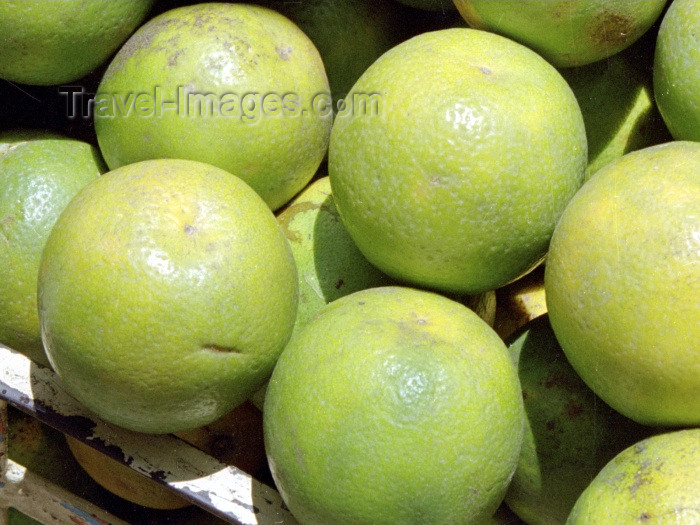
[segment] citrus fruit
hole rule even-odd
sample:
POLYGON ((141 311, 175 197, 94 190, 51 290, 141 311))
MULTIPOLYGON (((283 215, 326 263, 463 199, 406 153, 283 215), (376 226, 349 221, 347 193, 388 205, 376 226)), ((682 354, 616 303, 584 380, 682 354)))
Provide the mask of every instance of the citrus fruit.
POLYGON ((568 0, 454 0, 457 8, 471 27, 495 32, 511 38, 530 47, 558 67, 567 67, 585 65, 611 56, 626 48, 642 36, 654 23, 662 13, 666 0, 590 0, 583 2, 568 0))
POLYGON ((603 61, 575 68, 564 68, 560 70, 575 94, 582 112, 586 128, 589 160, 586 178, 611 161, 629 152, 672 140, 654 101, 651 68, 643 67, 647 62, 642 50, 636 45, 603 61))
POLYGON ((322 60, 312 42, 293 22, 275 11, 255 5, 223 3, 205 3, 172 9, 154 18, 140 28, 119 51, 107 69, 99 86, 94 105, 95 129, 101 150, 110 169, 141 160, 160 158, 179 158, 206 162, 236 174, 256 190, 274 210, 289 200, 309 182, 325 155, 332 118, 328 81, 322 60))
POLYGON ((517 375, 502 341, 477 315, 459 303, 430 292, 400 287, 379 287, 344 296, 323 308, 290 342, 281 355, 270 380, 263 415, 266 450, 273 478, 286 504, 301 523, 480 523, 493 515, 501 501, 517 461, 523 430, 523 411, 517 375))
POLYGON ((645 523, 672 524, 692 524, 700 522, 700 427, 655 435, 632 445, 620 453, 604 467, 577 501, 567 521, 568 525, 611 523, 622 525, 645 523))
POLYGON ((369 263, 359 251, 347 232, 340 219, 331 192, 328 176, 316 180, 292 201, 277 218, 291 247, 297 267, 298 275, 299 299, 295 331, 306 325, 311 318, 325 305, 340 297, 363 289, 390 284, 392 280, 369 263))
POLYGON ((66 435, 66 441, 71 452, 76 460, 91 478, 115 495, 142 506, 158 509, 176 509, 185 507, 191 504, 155 481, 135 472, 130 468, 74 438, 66 435))
POLYGON ((279 0, 273 6, 299 26, 314 43, 324 62, 335 107, 338 101, 346 95, 360 76, 379 56, 390 48, 399 43, 401 35, 396 19, 402 14, 394 2, 383 0, 375 0, 371 3, 364 0, 307 0, 303 2, 291 2, 279 0))
POLYGON ((615 409, 633 420, 649 425, 696 425, 700 423, 700 362, 697 342, 700 338, 700 249, 698 208, 700 204, 700 142, 671 142, 630 153, 612 162, 597 172, 572 199, 554 232, 545 270, 545 292, 552 327, 569 361, 594 392, 615 409))
POLYGON ((110 55, 122 44, 144 19, 153 4, 153 0, 124 0, 116 2, 97 2, 82 0, 61 0, 48 2, 43 0, 0 1, 0 78, 25 84, 40 85, 64 84, 80 79, 109 59, 110 55))
POLYGON ((103 493, 102 489, 90 479, 88 475, 83 471, 68 449, 64 435, 58 431, 42 423, 37 419, 22 412, 9 405, 7 409, 8 415, 8 425, 3 436, 7 439, 8 451, 8 457, 34 474, 48 480, 80 497, 97 502, 103 493))
POLYGON ((505 285, 537 265, 546 253, 551 233, 564 207, 582 183, 586 165, 586 138, 582 116, 575 98, 562 76, 536 53, 504 37, 466 27, 423 33, 389 50, 362 75, 347 98, 354 110, 337 115, 332 129, 329 156, 329 174, 336 206, 351 237, 368 260, 388 275, 413 285, 447 291, 473 294, 505 285))
POLYGON ((640 439, 643 428, 615 412, 594 394, 579 377, 568 362, 552 331, 548 317, 545 313, 527 324, 509 341, 509 351, 517 368, 522 388, 526 417, 526 429, 519 463, 505 498, 507 505, 529 525, 552 525, 564 523, 577 499, 598 472, 614 455, 640 439))
POLYGON ((26 355, 38 363, 48 365, 41 340, 37 307, 37 281, 41 254, 47 238, 58 216, 74 195, 84 186, 98 177, 105 169, 98 150, 88 143, 40 131, 27 131, 0 132, 0 273, 3 277, 0 281, 0 342, 26 355))
POLYGON ((654 92, 659 109, 672 135, 678 140, 689 140, 700 141, 700 46, 698 42, 698 34, 700 30, 700 10, 695 0, 674 0, 665 14, 659 29, 655 54, 653 74, 654 92))
POLYGON ((493 325, 494 329, 504 340, 508 338, 528 322, 546 313, 547 311, 544 284, 544 265, 540 265, 536 269, 517 280, 503 287, 496 290, 496 306, 495 317, 493 325))
MULTIPOLYGON (((339 217, 331 192, 329 178, 325 176, 316 180, 297 196, 278 216, 278 220, 284 231, 293 253, 298 272, 299 301, 294 333, 298 332, 325 305, 341 297, 360 290, 392 284, 392 280, 367 261, 353 242, 339 217)), ((496 307, 495 293, 490 291, 479 294, 454 298, 474 311, 489 324, 493 324, 496 307)), ((255 405, 263 410, 265 387, 251 398, 255 405)))
POLYGON ((60 216, 46 243, 40 266, 38 301, 42 336, 50 362, 70 393, 106 421, 141 432, 164 433, 191 429, 213 422, 251 395, 270 374, 276 360, 290 336, 296 315, 297 279, 293 256, 275 217, 259 196, 238 177, 212 166, 193 161, 168 159, 138 162, 107 173, 81 190, 60 216))

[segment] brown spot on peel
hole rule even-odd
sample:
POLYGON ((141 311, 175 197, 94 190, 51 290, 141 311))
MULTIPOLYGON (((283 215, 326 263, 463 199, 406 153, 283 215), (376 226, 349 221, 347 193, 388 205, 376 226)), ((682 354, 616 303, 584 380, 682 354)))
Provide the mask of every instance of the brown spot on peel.
POLYGON ((282 60, 287 61, 289 60, 293 50, 290 46, 276 46, 276 51, 278 55, 282 60))
POLYGON ((604 12, 594 20, 595 22, 590 32, 591 38, 594 44, 598 47, 605 49, 617 48, 626 41, 633 29, 633 24, 631 20, 616 13, 604 12))
POLYGON ((235 353, 239 354, 244 353, 239 349, 231 346, 227 346, 212 344, 206 344, 201 346, 201 350, 209 351, 217 353, 235 353))
POLYGON ((571 399, 568 404, 566 409, 568 415, 570 419, 573 419, 580 415, 584 410, 581 404, 571 399))
POLYGON ((633 484, 629 488, 629 492, 633 497, 637 491, 641 486, 646 485, 651 483, 651 479, 647 475, 647 470, 652 463, 648 460, 644 460, 641 464, 638 470, 634 474, 634 480, 633 484))

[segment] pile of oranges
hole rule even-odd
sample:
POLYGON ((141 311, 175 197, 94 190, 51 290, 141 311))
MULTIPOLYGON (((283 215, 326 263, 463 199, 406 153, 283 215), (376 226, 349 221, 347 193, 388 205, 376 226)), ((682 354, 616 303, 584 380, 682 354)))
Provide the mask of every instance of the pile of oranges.
MULTIPOLYGON (((694 0, 551 0, 386 0, 211 2, 29 0, 0 3, 0 90, 27 101, 7 108, 0 138, 0 342, 53 369, 74 398, 109 423, 147 434, 194 432, 247 407, 259 411, 269 476, 292 513, 301 523, 485 523, 518 518, 529 524, 631 522, 673 513, 683 524, 697 521, 700 495, 700 219, 700 10, 694 0), (53 116, 31 108, 42 97, 55 102, 53 116)), ((102 470, 104 485, 132 473, 102 470)))

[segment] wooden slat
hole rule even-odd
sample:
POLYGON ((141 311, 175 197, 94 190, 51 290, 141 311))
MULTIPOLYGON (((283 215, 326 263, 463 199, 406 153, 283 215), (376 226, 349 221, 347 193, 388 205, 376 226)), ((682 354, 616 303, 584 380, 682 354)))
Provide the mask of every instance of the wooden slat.
POLYGON ((47 525, 55 524, 78 523, 89 525, 127 525, 129 524, 94 505, 47 480, 33 473, 12 460, 8 460, 5 471, 0 478, 0 506, 6 509, 11 507, 40 522, 47 525))
POLYGON ((278 492, 260 482, 241 470, 223 463, 172 435, 147 435, 130 431, 104 422, 86 409, 66 392, 59 379, 52 370, 36 364, 23 355, 0 344, 0 397, 15 407, 64 433, 76 438, 143 475, 161 483, 185 499, 228 522, 244 525, 272 525, 295 524, 296 522, 285 506, 278 492))

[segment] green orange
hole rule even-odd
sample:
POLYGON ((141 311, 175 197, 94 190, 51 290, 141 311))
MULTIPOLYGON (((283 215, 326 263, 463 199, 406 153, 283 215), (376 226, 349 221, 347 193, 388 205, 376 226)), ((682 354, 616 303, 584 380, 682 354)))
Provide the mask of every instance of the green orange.
POLYGON ((326 153, 332 117, 329 87, 322 59, 310 39, 290 20, 275 11, 255 5, 211 2, 177 8, 161 14, 139 28, 118 52, 104 74, 94 101, 95 129, 101 150, 110 169, 143 160, 163 158, 187 159, 208 163, 237 175, 257 191, 272 209, 280 208, 310 181, 326 153))
POLYGON ((360 290, 390 284, 391 279, 369 263, 359 251, 348 234, 340 219, 332 196, 328 177, 322 177, 311 184, 291 202, 277 218, 288 240, 297 265, 299 285, 299 304, 295 326, 295 332, 303 327, 322 307, 338 298, 360 290))
POLYGON ((0 272, 4 276, 0 281, 0 342, 25 354, 38 363, 48 365, 41 340, 37 307, 37 282, 40 258, 47 238, 58 216, 74 195, 84 186, 98 177, 106 169, 97 148, 84 142, 40 131, 11 131, 0 133, 0 272))
POLYGON ((527 45, 558 67, 568 67, 584 65, 609 57, 628 47, 650 29, 663 10, 666 0, 589 0, 585 1, 555 0, 454 0, 455 5, 471 27, 496 32, 527 45))
POLYGON ((114 2, 96 2, 89 0, 63 0, 55 1, 35 0, 20 0, 0 2, 0 78, 26 84, 44 85, 63 84, 76 81, 104 63, 142 22, 153 4, 153 0, 122 0, 114 2))
POLYGON ((693 524, 700 521, 700 427, 656 435, 638 442, 621 452, 604 467, 577 501, 567 521, 567 525, 584 525, 602 523, 613 523, 621 525, 636 525, 640 523, 679 524, 693 524))
POLYGON ((636 45, 603 61, 575 68, 563 68, 559 70, 571 87, 581 108, 587 132, 589 161, 586 178, 588 178, 609 162, 629 152, 672 140, 655 103, 652 83, 651 60, 643 46, 636 45))
POLYGON ((599 170, 574 197, 562 216, 553 236, 545 270, 545 292, 551 323, 557 338, 573 367, 594 392, 615 409, 630 418, 644 424, 685 426, 700 424, 700 360, 697 353, 700 330, 700 247, 698 210, 700 206, 700 142, 671 142, 629 153, 599 170))
POLYGON ((374 523, 481 523, 492 516, 502 500, 516 464, 523 432, 523 407, 517 375, 502 341, 485 322, 465 306, 434 293, 399 287, 382 287, 357 292, 339 299, 323 308, 290 342, 277 363, 268 388, 263 415, 266 449, 274 480, 290 510, 301 523, 325 524, 374 523))
POLYGON ((450 292, 477 293, 503 286, 536 266, 546 253, 553 228, 567 203, 583 182, 587 154, 584 122, 575 97, 560 73, 530 49, 498 35, 467 28, 456 28, 424 33, 394 47, 377 60, 360 78, 347 99, 350 109, 334 119, 329 154, 329 173, 336 206, 349 233, 366 258, 385 273, 406 283, 450 292))
MULTIPOLYGON (((293 253, 298 271, 299 301, 294 333, 299 331, 327 304, 341 297, 360 290, 392 284, 393 280, 369 263, 353 242, 341 220, 334 202, 328 177, 324 176, 312 183, 294 199, 278 216, 278 220, 284 231, 293 253)), ((489 324, 493 324, 496 307, 495 293, 491 291, 471 296, 460 296, 454 298, 474 311, 489 324)), ((255 394, 251 399, 259 408, 263 408, 265 388, 255 394)))
POLYGON ((529 525, 557 525, 565 521, 577 499, 602 467, 616 454, 642 437, 646 430, 614 411, 592 392, 569 364, 552 331, 547 314, 530 322, 509 341, 509 348, 520 378, 526 415, 526 431, 518 466, 505 498, 507 505, 529 525))
POLYGON ((675 139, 700 141, 700 45, 698 45, 698 34, 700 30, 700 10, 695 0, 674 0, 665 14, 659 29, 656 45, 654 63, 654 92, 659 109, 668 127, 675 139))
POLYGON ((258 389, 271 372, 275 362, 291 334, 297 307, 297 273, 292 254, 274 215, 258 195, 238 177, 210 165, 185 160, 155 160, 132 164, 108 173, 84 188, 64 210, 47 240, 40 267, 38 300, 42 334, 49 360, 70 393, 105 420, 138 431, 156 433, 176 432, 205 425, 224 415, 258 389))

